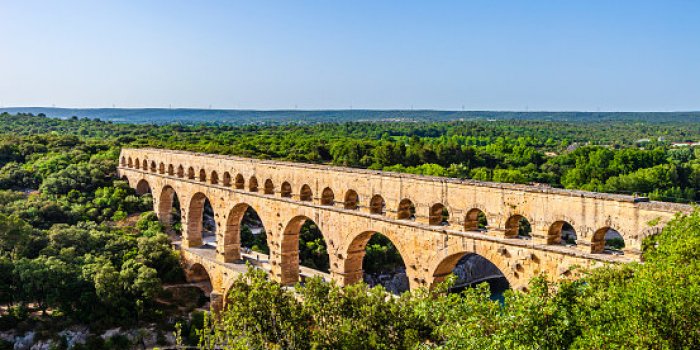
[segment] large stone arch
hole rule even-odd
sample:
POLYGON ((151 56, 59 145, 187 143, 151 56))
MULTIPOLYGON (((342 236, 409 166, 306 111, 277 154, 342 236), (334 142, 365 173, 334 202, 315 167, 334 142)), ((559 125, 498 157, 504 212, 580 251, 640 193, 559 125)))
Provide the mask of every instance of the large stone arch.
POLYGON ((233 262, 240 261, 241 257, 241 223, 246 212, 250 207, 255 211, 262 222, 268 242, 272 240, 271 234, 265 218, 261 214, 261 212, 252 205, 248 203, 243 202, 235 205, 229 210, 226 219, 226 225, 224 229, 217 233, 220 239, 217 245, 217 260, 224 262, 233 262))
MULTIPOLYGON (((195 247, 203 245, 202 229, 203 230, 202 224, 204 212, 204 207, 205 203, 208 199, 207 195, 201 192, 196 192, 189 200, 187 207, 185 232, 183 234, 183 246, 188 247, 195 247)), ((210 203, 214 204, 209 200, 210 203)))
POLYGON ((314 222, 318 226, 324 241, 328 250, 330 267, 331 271, 333 270, 334 260, 332 252, 332 242, 327 234, 321 227, 318 222, 314 221, 311 217, 302 214, 294 217, 287 222, 282 233, 281 242, 279 248, 278 254, 280 254, 280 283, 284 285, 291 285, 299 281, 299 272, 300 266, 299 259, 299 236, 301 228, 307 220, 314 222))
POLYGON ((415 268, 415 255, 408 249, 402 245, 402 240, 395 234, 391 231, 373 230, 367 230, 348 238, 344 245, 344 248, 342 252, 335 268, 334 277, 341 285, 347 285, 359 282, 363 280, 363 261, 366 252, 365 249, 370 239, 376 234, 380 234, 389 239, 396 248, 401 256, 404 262, 411 289, 414 289, 422 283, 415 268))
POLYGON ((149 183, 146 179, 140 179, 137 183, 135 188, 138 195, 143 195, 145 194, 152 193, 152 189, 149 183))
POLYGON ((176 191, 173 187, 169 185, 165 185, 161 190, 159 197, 158 202, 157 214, 160 221, 166 228, 170 228, 172 224, 172 216, 173 202, 175 197, 179 198, 176 191))

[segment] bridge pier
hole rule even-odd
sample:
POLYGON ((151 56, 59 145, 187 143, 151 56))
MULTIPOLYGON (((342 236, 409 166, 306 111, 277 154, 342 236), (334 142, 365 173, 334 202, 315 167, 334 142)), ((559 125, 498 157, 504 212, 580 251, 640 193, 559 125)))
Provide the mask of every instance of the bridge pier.
POLYGON ((218 312, 222 311, 224 307, 224 304, 225 294, 213 291, 210 294, 210 309, 214 311, 214 312, 218 312))

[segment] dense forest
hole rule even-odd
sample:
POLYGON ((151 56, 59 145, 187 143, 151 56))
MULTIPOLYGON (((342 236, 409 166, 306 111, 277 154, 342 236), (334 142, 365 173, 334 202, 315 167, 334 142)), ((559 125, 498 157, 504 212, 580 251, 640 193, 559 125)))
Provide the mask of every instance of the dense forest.
MULTIPOLYGON (((445 293, 449 286, 387 298, 382 289, 360 285, 342 289, 313 280, 296 289, 305 299, 301 304, 295 295, 253 271, 239 280, 229 296, 235 306, 214 320, 187 316, 197 305, 183 311, 172 306, 177 296, 164 286, 182 282, 184 277, 167 234, 153 213, 151 197, 139 196, 122 181, 114 179, 120 147, 158 147, 265 158, 514 183, 540 183, 555 187, 644 195, 666 201, 693 202, 700 199, 700 148, 673 143, 699 141, 700 123, 684 120, 606 120, 602 121, 520 120, 425 122, 366 122, 235 126, 126 124, 75 118, 63 120, 25 114, 0 114, 0 330, 40 330, 45 337, 55 337, 58 330, 73 324, 89 324, 93 330, 155 324, 162 335, 177 331, 183 341, 195 344, 201 336, 203 349, 224 342, 231 348, 348 348, 489 348, 555 349, 570 348, 700 348, 700 287, 700 213, 678 218, 645 246, 644 263, 610 267, 591 271, 581 280, 550 284, 543 279, 533 281, 529 293, 507 292, 503 302, 493 302, 484 288, 467 289, 461 294, 445 293)), ((310 224, 302 231, 300 254, 304 264, 327 270, 325 243, 314 234, 318 228, 310 224)), ((378 240, 368 244, 369 270, 399 263, 400 257, 387 250, 389 242, 378 240)), ((95 337, 72 348, 117 349, 128 347, 123 336, 106 339, 95 337)), ((241 241, 265 253, 266 243, 244 228, 241 241)), ((0 340, 0 349, 9 346, 0 340)))
POLYGON ((383 170, 511 183, 540 183, 563 188, 641 195, 664 201, 693 202, 698 200, 700 184, 700 149, 676 143, 700 141, 700 124, 685 120, 658 122, 624 120, 592 122, 519 120, 493 121, 353 123, 273 126, 138 125, 122 124, 75 118, 67 120, 52 119, 40 116, 1 114, 0 119, 5 127, 1 133, 9 139, 2 144, 0 184, 5 181, 4 187, 26 187, 21 179, 12 179, 23 174, 17 162, 23 157, 13 138, 41 134, 71 135, 77 138, 111 140, 115 146, 152 147, 178 149, 270 159, 280 159, 300 162, 323 163, 383 170))

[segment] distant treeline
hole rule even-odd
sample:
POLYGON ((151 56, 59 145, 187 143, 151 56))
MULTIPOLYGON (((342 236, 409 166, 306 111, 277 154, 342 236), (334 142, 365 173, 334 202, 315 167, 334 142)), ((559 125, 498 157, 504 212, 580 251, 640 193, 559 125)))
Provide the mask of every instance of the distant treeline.
POLYGON ((478 120, 482 121, 495 120, 528 120, 582 122, 623 121, 637 121, 654 123, 695 122, 700 121, 700 112, 528 112, 506 111, 451 111, 429 110, 268 110, 193 109, 185 108, 180 109, 160 108, 90 108, 84 109, 36 107, 17 107, 13 108, 0 108, 0 113, 6 112, 11 114, 22 113, 43 114, 49 117, 66 119, 75 116, 82 118, 87 117, 116 122, 141 124, 145 123, 164 124, 176 123, 189 124, 203 123, 208 124, 248 125, 253 124, 275 125, 292 123, 297 124, 335 122, 384 121, 403 121, 424 122, 478 120))
POLYGON ((13 184, 13 174, 21 173, 19 164, 26 158, 20 144, 37 142, 36 138, 58 135, 68 138, 107 141, 118 147, 153 147, 311 163, 333 164, 353 167, 418 174, 511 183, 541 183, 556 187, 614 193, 639 194, 659 200, 685 202, 700 200, 700 149, 691 145, 677 147, 673 142, 694 142, 700 140, 700 123, 684 119, 666 123, 642 121, 597 121, 585 122, 532 120, 423 122, 369 122, 269 125, 223 126, 170 124, 166 125, 127 124, 75 118, 63 120, 41 116, 0 114, 3 129, 0 133, 0 182, 11 188, 21 188, 22 184, 13 184))

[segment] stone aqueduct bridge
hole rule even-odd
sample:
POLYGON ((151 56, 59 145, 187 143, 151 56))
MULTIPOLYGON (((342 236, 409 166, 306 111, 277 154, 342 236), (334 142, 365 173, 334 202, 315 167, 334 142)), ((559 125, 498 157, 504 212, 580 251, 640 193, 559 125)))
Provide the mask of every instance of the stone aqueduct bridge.
POLYGON ((363 280, 362 262, 367 242, 376 231, 393 241, 404 260, 410 287, 429 286, 444 279, 465 254, 476 253, 491 261, 501 270, 513 288, 524 289, 532 277, 543 272, 555 279, 569 274, 572 266, 592 267, 607 262, 639 260, 642 241, 646 236, 657 233, 677 212, 690 212, 691 206, 657 202, 635 202, 634 197, 528 186, 431 177, 318 165, 314 165, 155 149, 122 149, 118 171, 138 191, 152 190, 155 209, 161 221, 168 225, 175 193, 181 205, 183 236, 181 247, 187 268, 204 268, 210 277, 215 294, 222 295, 235 277, 230 263, 240 259, 240 224, 244 213, 250 206, 257 212, 265 227, 270 248, 269 270, 273 279, 285 284, 292 284, 299 280, 298 236, 301 226, 309 218, 321 229, 329 252, 331 277, 343 285, 363 280), (216 231, 216 251, 208 250, 209 257, 202 254, 202 218, 205 199, 209 201, 215 213, 216 231), (605 233, 611 228, 617 230, 625 240, 624 255, 603 254, 605 233), (565 223, 571 224, 577 235, 576 246, 560 245, 561 230, 565 223), (519 222, 524 216, 532 226, 531 239, 518 239, 519 222), (486 229, 479 229, 478 218, 480 211, 489 221, 486 229), (449 220, 443 220, 443 209, 449 213, 449 220))

